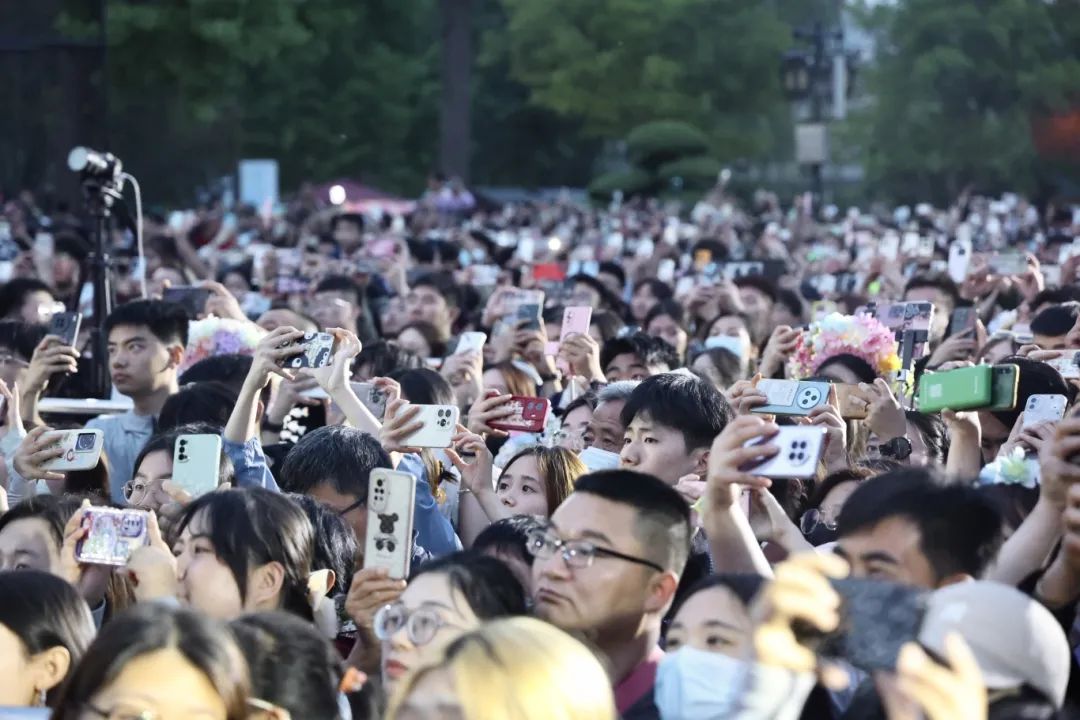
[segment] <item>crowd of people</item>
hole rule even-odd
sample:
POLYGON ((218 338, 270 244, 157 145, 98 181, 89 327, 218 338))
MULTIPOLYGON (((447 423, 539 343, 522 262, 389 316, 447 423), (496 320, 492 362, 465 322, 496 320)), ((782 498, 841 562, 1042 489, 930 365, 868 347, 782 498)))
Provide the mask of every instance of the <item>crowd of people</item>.
POLYGON ((1069 718, 1080 709, 1076 608, 1080 595, 1080 364, 1080 208, 964 192, 950 207, 839 208, 761 191, 740 201, 722 183, 691 208, 640 197, 592 208, 562 200, 496 207, 438 178, 409 215, 337 206, 305 189, 283 206, 222 208, 218 204, 144 217, 141 255, 132 218, 121 212, 109 238, 117 303, 107 318, 93 318, 87 229, 70 209, 24 192, 3 204, 0 303, 0 705, 63 720, 537 718, 664 720, 723 718, 1069 718), (407 472, 412 490, 404 574, 373 560, 392 530, 371 505, 371 476, 407 472), (107 507, 145 512, 145 537, 121 564, 87 561, 90 518, 107 507), (211 465, 218 486, 199 493, 179 484, 178 444, 193 435, 218 437, 211 465), (104 450, 92 468, 58 472, 55 429, 101 430, 104 450), (93 418, 89 413, 95 363, 106 363, 117 405, 93 418), (72 344, 49 331, 54 314, 81 313, 81 330, 72 344), (444 443, 416 439, 439 434, 428 406, 451 409, 457 422, 444 443), (334 339, 321 360, 296 364, 313 332, 334 339), (108 357, 95 357, 97 327, 107 336, 108 357), (543 410, 513 430, 522 405, 543 410), (971 400, 992 377, 996 399, 971 400))

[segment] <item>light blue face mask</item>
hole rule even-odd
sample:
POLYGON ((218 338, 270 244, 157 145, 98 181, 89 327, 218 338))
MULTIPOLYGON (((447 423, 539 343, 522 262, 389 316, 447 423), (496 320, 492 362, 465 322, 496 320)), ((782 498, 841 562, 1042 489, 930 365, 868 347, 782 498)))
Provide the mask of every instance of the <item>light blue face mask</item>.
POLYGON ((615 469, 619 467, 620 455, 616 453, 594 447, 588 447, 579 454, 579 458, 591 473, 603 470, 615 469))
POLYGON ((706 339, 704 345, 708 349, 723 349, 728 351, 735 355, 741 361, 745 363, 747 359, 749 349, 740 337, 724 335, 719 336, 712 336, 706 339))
POLYGON ((704 651, 686 646, 665 656, 658 668, 654 694, 654 699, 662 720, 684 720, 728 717, 737 698, 738 679, 744 668, 744 663, 722 654, 704 651))

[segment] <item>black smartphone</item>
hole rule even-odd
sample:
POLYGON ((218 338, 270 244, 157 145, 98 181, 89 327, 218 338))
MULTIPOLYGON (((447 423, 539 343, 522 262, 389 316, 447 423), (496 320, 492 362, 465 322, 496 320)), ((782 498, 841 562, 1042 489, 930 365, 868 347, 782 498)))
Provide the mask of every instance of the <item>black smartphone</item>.
POLYGON ((61 339, 65 345, 71 346, 75 346, 80 330, 82 318, 81 313, 69 312, 60 312, 54 314, 51 319, 49 325, 48 333, 61 339))
POLYGON ((518 306, 515 321, 516 327, 521 330, 539 330, 541 325, 541 305, 534 303, 527 303, 518 306))
POLYGON ((196 319, 205 312, 205 307, 210 295, 209 289, 193 286, 177 286, 164 289, 163 301, 179 304, 183 308, 190 319, 196 319))
POLYGON ((973 307, 958 307, 952 311, 947 331, 947 337, 951 337, 975 331, 978 317, 977 309, 973 307))
POLYGON ((820 656, 841 659, 862 670, 895 670, 899 652, 903 645, 917 638, 926 610, 928 592, 896 583, 865 579, 845 578, 829 581, 841 597, 840 625, 836 630, 823 636, 819 633, 797 631, 804 643, 820 656))

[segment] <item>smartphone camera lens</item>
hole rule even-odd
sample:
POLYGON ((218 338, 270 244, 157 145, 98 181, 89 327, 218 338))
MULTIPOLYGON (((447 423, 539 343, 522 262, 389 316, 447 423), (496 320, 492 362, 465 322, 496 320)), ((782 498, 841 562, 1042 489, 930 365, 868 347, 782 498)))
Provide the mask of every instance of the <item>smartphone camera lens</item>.
POLYGON ((384 483, 385 482, 381 479, 379 479, 376 484, 377 484, 378 487, 383 487, 384 483))

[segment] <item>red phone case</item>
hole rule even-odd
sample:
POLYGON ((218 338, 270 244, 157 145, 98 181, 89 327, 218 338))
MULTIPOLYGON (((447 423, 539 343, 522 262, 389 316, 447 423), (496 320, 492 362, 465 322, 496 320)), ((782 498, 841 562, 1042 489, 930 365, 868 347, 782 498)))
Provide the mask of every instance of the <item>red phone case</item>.
POLYGON ((534 433, 538 433, 543 431, 550 406, 549 401, 545 398, 513 396, 506 404, 515 408, 515 414, 505 418, 491 421, 489 424, 493 429, 534 433))

